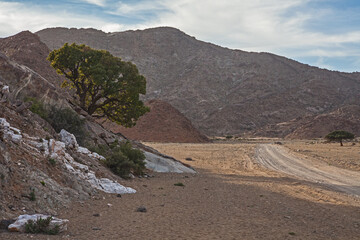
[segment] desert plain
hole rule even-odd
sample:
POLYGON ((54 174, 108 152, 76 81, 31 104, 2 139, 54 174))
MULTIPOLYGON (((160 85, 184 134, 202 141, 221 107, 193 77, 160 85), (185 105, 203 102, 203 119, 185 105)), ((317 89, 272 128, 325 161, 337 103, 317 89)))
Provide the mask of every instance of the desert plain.
POLYGON ((307 164, 332 166, 357 172, 360 168, 360 143, 345 143, 342 148, 338 143, 325 143, 320 140, 294 141, 281 141, 281 145, 270 139, 243 139, 231 141, 217 141, 213 143, 197 144, 165 143, 144 143, 191 166, 199 173, 195 174, 149 173, 151 177, 126 180, 120 183, 136 189, 137 193, 118 196, 113 194, 102 194, 89 201, 73 203, 70 208, 64 209, 58 217, 70 219, 68 231, 57 236, 7 233, 1 233, 1 239, 345 239, 360 239, 360 201, 359 196, 338 191, 325 184, 278 171, 270 170, 259 164, 256 158, 256 149, 262 144, 270 144, 284 149, 299 159, 306 159, 307 164), (146 207, 146 212, 135 211, 140 207, 146 207))

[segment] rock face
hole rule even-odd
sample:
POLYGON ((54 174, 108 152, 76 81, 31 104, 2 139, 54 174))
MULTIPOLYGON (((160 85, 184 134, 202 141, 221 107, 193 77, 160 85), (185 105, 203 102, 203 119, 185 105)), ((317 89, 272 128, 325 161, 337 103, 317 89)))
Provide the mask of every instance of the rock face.
POLYGON ((114 55, 135 63, 141 72, 147 79, 147 92, 146 99, 161 99, 171 104, 192 121, 195 127, 208 136, 229 134, 233 135, 266 127, 306 116, 313 116, 330 113, 341 107, 349 105, 360 105, 360 74, 356 73, 352 74, 330 71, 313 67, 282 57, 267 53, 253 53, 223 48, 215 45, 199 41, 176 29, 170 28, 157 28, 140 31, 130 31, 114 33, 106 33, 93 29, 77 29, 53 28, 37 32, 38 37, 51 49, 59 48, 66 42, 83 43, 95 48, 108 50, 114 55))
POLYGON ((181 142, 194 143, 209 142, 209 139, 192 126, 191 122, 176 109, 170 105, 170 104, 160 100, 152 100, 145 103, 150 108, 150 112, 147 113, 138 120, 135 127, 130 128, 126 128, 111 122, 106 122, 104 126, 114 132, 123 134, 129 139, 152 142, 181 142))

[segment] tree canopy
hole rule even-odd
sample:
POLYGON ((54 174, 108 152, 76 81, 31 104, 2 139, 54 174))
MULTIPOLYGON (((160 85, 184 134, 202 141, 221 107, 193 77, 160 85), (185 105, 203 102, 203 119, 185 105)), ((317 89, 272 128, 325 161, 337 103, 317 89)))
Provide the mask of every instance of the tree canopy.
POLYGON ((146 80, 144 76, 140 75, 136 66, 130 62, 126 62, 104 50, 97 50, 85 45, 78 45, 74 43, 70 45, 67 42, 62 48, 52 51, 47 58, 51 62, 51 66, 56 69, 57 73, 65 76, 66 80, 62 83, 62 87, 74 89, 79 102, 79 106, 91 115, 98 117, 106 117, 110 120, 127 127, 134 126, 139 117, 146 113, 149 109, 143 104, 138 95, 146 93, 146 80))
POLYGON ((330 141, 335 141, 340 142, 340 145, 343 146, 343 145, 342 141, 346 139, 354 139, 355 135, 351 133, 346 131, 340 130, 336 130, 338 131, 334 131, 325 136, 325 140, 326 139, 330 141))

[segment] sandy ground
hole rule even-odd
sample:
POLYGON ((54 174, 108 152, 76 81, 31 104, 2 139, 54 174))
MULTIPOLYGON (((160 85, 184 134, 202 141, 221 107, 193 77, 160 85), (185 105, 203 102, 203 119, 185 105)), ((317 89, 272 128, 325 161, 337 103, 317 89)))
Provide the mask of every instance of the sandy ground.
POLYGON ((148 179, 142 178, 123 182, 127 186, 134 187, 138 192, 134 194, 123 195, 121 198, 114 195, 105 194, 88 202, 76 203, 69 209, 64 210, 59 217, 70 219, 69 230, 58 236, 0 233, 0 239, 192 239, 360 239, 360 203, 359 198, 336 192, 323 185, 303 180, 263 168, 253 160, 257 143, 216 144, 148 144, 164 153, 170 155, 193 166, 200 173, 196 174, 154 174, 153 178, 148 179), (147 213, 135 212, 139 206, 147 207, 147 213), (185 187, 175 186, 174 183, 183 183, 185 187), (186 162, 185 158, 193 158, 186 162), (99 213, 98 217, 92 215, 99 213))

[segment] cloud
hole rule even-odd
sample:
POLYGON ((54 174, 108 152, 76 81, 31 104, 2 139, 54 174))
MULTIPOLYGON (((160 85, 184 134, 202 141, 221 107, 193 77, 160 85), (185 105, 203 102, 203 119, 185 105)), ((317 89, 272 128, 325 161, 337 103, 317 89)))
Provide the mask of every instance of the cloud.
MULTIPOLYGON (((295 59, 312 59, 306 63, 315 64, 321 64, 320 57, 326 60, 330 58, 341 59, 359 56, 360 48, 360 5, 348 7, 340 0, 230 0, 224 1, 202 0, 120 0, 80 0, 84 3, 74 10, 69 2, 79 5, 79 1, 57 1, 48 5, 32 4, 24 0, 17 0, 24 3, 8 2, 0 2, 0 36, 7 36, 27 29, 35 31, 48 27, 60 26, 71 27, 93 27, 107 32, 163 26, 170 26, 178 28, 188 34, 194 36, 198 39, 234 49, 239 49, 247 51, 269 52, 295 59)), ((331 66, 336 66, 336 62, 331 62, 331 66)))
MULTIPOLYGON (((264 52, 270 52, 296 59, 304 56, 333 57, 358 56, 360 51, 360 28, 351 21, 358 16, 358 11, 353 10, 332 8, 329 1, 319 0, 235 0, 223 1, 201 0, 180 0, 176 1, 166 0, 156 0, 154 4, 168 10, 157 14, 157 18, 136 25, 136 27, 143 28, 158 26, 173 26, 199 39, 227 47, 249 51, 264 52), (337 26, 341 20, 341 25, 337 26)), ((142 9, 139 2, 135 9, 142 9)), ((323 63, 319 61, 310 64, 323 63)))
POLYGON ((35 32, 45 28, 61 26, 63 27, 94 28, 114 31, 115 30, 119 31, 122 25, 107 21, 97 17, 92 16, 75 14, 72 12, 65 9, 61 10, 61 11, 53 9, 44 9, 40 7, 27 5, 27 4, 11 2, 0 2, 0 37, 4 37, 15 34, 21 31, 28 30, 35 32), (56 14, 53 12, 57 11, 56 14))
POLYGON ((150 13, 156 14, 160 11, 166 10, 167 8, 163 1, 158 1, 154 0, 156 1, 142 1, 134 3, 132 2, 131 4, 122 2, 123 1, 119 1, 111 7, 115 9, 109 12, 113 13, 111 14, 116 14, 118 15, 134 17, 134 15, 142 14, 146 13, 150 13))
POLYGON ((104 0, 82 0, 80 1, 95 5, 99 6, 104 7, 106 6, 106 2, 108 1, 104 0))

